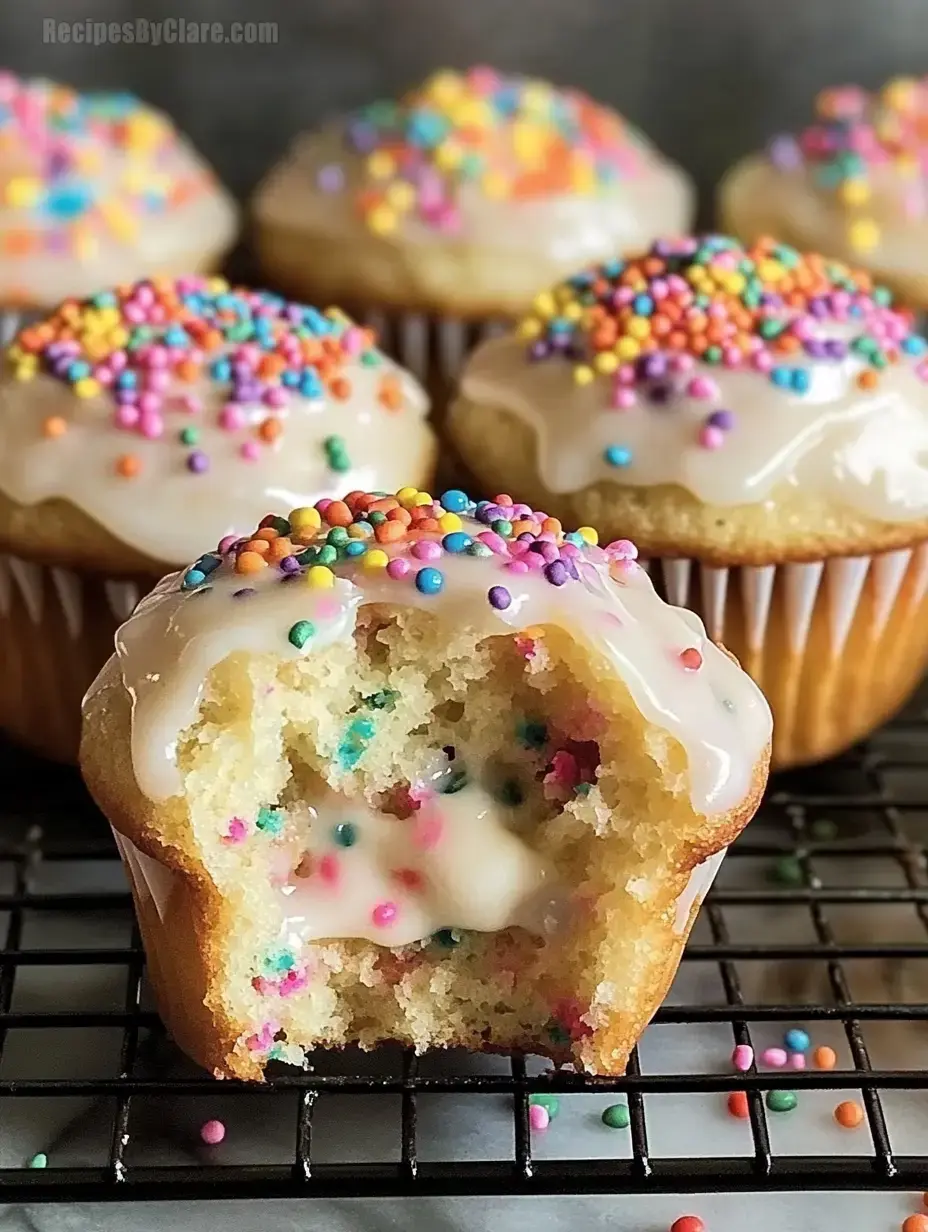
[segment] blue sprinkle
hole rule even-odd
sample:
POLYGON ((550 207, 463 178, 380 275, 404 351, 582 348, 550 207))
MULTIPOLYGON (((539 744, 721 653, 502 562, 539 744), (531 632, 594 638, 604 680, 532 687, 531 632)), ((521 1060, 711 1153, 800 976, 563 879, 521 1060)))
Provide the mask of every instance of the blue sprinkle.
POLYGON ((359 540, 351 540, 345 546, 344 550, 347 557, 355 557, 360 556, 366 553, 367 547, 365 543, 359 540))
POLYGON ((650 296, 642 294, 635 297, 632 304, 632 308, 637 315, 648 316, 652 314, 654 310, 654 301, 650 296))
POLYGON ((312 370, 308 370, 301 375, 299 388, 300 392, 304 397, 311 398, 317 398, 322 396, 323 390, 322 385, 316 373, 312 370))
POLYGON ((213 379, 222 382, 230 380, 232 370, 230 361, 225 357, 215 360, 210 367, 210 374, 213 379))
POLYGON ((416 575, 415 582, 416 587, 419 592, 428 595, 438 594, 444 586, 444 576, 440 570, 430 567, 426 567, 419 570, 416 575))
POLYGON ((467 495, 461 490, 455 489, 451 489, 443 493, 440 499, 440 503, 446 511, 458 514, 463 512, 468 508, 469 502, 467 495))
POLYGON ((360 717, 354 719, 349 725, 338 749, 338 759, 340 767, 345 770, 353 768, 360 760, 375 731, 375 725, 372 719, 365 717, 360 717))
POLYGON ((902 348, 907 354, 914 355, 923 355, 928 347, 928 342, 923 338, 916 335, 912 335, 905 339, 902 344, 902 348))
POLYGON ((797 392, 804 393, 810 388, 810 374, 808 370, 803 368, 796 368, 792 370, 791 379, 791 387, 797 392))
POLYGON ((792 1028, 785 1033, 784 1038, 784 1044, 789 1051, 799 1053, 805 1053, 808 1049, 810 1045, 810 1038, 807 1032, 800 1028, 792 1028))
POLYGON ((72 219, 85 212, 91 206, 93 198, 89 187, 78 184, 71 184, 52 188, 48 191, 45 202, 46 211, 62 219, 72 219))
POLYGON ((465 551, 470 545, 472 541, 469 535, 462 531, 455 531, 444 536, 442 540, 442 547, 448 552, 452 554, 459 554, 465 551))
POLYGON ((632 455, 630 450, 621 446, 613 445, 608 447, 604 450, 603 457, 605 462, 609 465, 615 467, 624 467, 630 464, 632 455))
POLYGON ((285 813, 281 810, 263 807, 258 810, 256 825, 259 830, 277 836, 283 828, 285 821, 285 813))
POLYGON ((191 568, 184 576, 182 580, 182 589, 194 589, 206 581, 206 574, 197 568, 191 568))
POLYGON ((778 387, 787 389, 792 387, 792 369, 785 367, 779 366, 772 369, 770 373, 770 379, 778 387))

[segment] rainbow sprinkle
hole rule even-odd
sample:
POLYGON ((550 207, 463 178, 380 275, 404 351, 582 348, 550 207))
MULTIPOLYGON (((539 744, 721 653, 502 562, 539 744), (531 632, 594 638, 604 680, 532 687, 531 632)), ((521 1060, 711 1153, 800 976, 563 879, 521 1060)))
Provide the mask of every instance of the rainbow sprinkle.
MULTIPOLYGON (((601 379, 611 382, 611 408, 626 412, 642 400, 661 407, 683 398, 708 404, 697 438, 702 448, 717 449, 736 425, 734 412, 718 405, 721 395, 711 368, 752 369, 789 394, 803 396, 810 390, 811 374, 806 361, 842 363, 851 355, 861 367, 855 379, 862 390, 876 387, 882 370, 906 356, 917 360, 916 373, 928 381, 927 342, 912 331, 913 315, 894 305, 890 291, 875 285, 868 274, 765 238, 746 250, 729 237, 709 235, 690 239, 656 242, 645 255, 626 260, 613 260, 584 271, 540 294, 519 327, 531 361, 568 360, 579 386, 601 379)), ((602 458, 609 467, 621 469, 632 461, 631 451, 618 443, 607 446, 602 458)))
POLYGON ((127 244, 135 243, 147 219, 185 203, 215 183, 209 170, 177 165, 177 134, 168 121, 127 93, 82 95, 66 87, 42 80, 26 81, 4 71, 0 78, 0 201, 16 215, 15 224, 0 231, 0 252, 6 258, 22 258, 41 252, 90 258, 97 253, 101 236, 127 244))
MULTIPOLYGON (((501 494, 492 501, 474 501, 456 488, 438 498, 408 486, 393 496, 380 492, 351 492, 342 500, 320 499, 314 506, 295 509, 285 518, 268 514, 250 538, 225 537, 214 552, 203 555, 181 576, 180 589, 193 591, 208 583, 212 574, 225 563, 245 578, 275 568, 281 580, 292 584, 299 577, 314 591, 333 588, 337 574, 365 571, 384 575, 397 584, 412 586, 426 597, 440 594, 447 580, 440 564, 448 556, 477 557, 496 564, 501 577, 487 589, 487 604, 501 612, 513 602, 505 579, 535 573, 556 588, 580 579, 578 565, 598 544, 597 532, 591 526, 565 533, 559 520, 501 494), (469 530, 462 519, 474 519, 469 530)), ((375 731, 372 718, 356 718, 345 734, 340 755, 346 768, 355 763, 375 731)), ((597 558, 626 566, 635 561, 636 549, 625 539, 603 548, 597 558)), ((311 621, 287 630, 287 641, 298 649, 313 645, 311 621)), ((688 659, 682 666, 694 671, 700 665, 688 659)), ((248 595, 253 588, 243 587, 233 597, 248 595)))
POLYGON ((783 171, 794 171, 808 166, 817 185, 832 194, 849 215, 845 231, 851 250, 864 254, 879 246, 882 231, 871 208, 878 181, 889 172, 900 180, 897 190, 904 218, 923 218, 928 210, 924 179, 928 149, 928 77, 918 79, 896 78, 874 94, 857 86, 842 86, 821 91, 815 102, 815 121, 797 137, 787 134, 775 137, 767 149, 770 160, 783 171))
MULTIPOLYGON (((178 449, 191 476, 203 476, 210 471, 210 458, 199 446, 201 425, 208 414, 223 432, 239 439, 239 457, 253 463, 265 449, 283 447, 286 422, 285 410, 293 398, 346 400, 352 392, 349 366, 378 367, 382 362, 371 331, 358 327, 334 308, 324 313, 262 291, 233 288, 222 278, 191 276, 174 280, 157 278, 102 292, 82 301, 66 300, 48 319, 24 328, 6 354, 15 378, 27 382, 43 372, 65 382, 81 400, 107 395, 102 414, 111 414, 114 431, 149 440, 165 438, 178 449), (220 407, 208 411, 200 394, 208 383, 228 391, 220 407)), ((397 411, 404 402, 398 374, 385 368, 378 381, 377 398, 384 411, 397 411)), ((342 437, 328 437, 324 446, 329 469, 337 473, 351 466, 342 437)), ((129 450, 117 460, 116 473, 130 480, 141 472, 141 458, 129 450)), ((56 414, 42 424, 43 436, 56 440, 68 432, 68 420, 56 414)))
MULTIPOLYGON (((470 188, 489 198, 519 201, 568 194, 593 195, 640 172, 641 154, 620 117, 576 91, 556 89, 545 82, 505 76, 480 66, 463 73, 442 70, 397 101, 378 101, 348 118, 344 140, 351 154, 364 156, 364 181, 356 203, 368 227, 378 235, 394 232, 403 218, 411 215, 432 229, 454 233, 462 223, 460 193, 470 188)), ((330 163, 319 170, 316 183, 323 192, 339 193, 347 180, 342 167, 330 163)))

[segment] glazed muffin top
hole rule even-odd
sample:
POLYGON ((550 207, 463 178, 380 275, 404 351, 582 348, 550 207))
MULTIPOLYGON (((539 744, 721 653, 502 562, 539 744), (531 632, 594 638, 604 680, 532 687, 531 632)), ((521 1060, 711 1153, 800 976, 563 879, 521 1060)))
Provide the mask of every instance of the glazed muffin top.
POLYGON ((155 564, 158 572, 191 559, 203 542, 252 525, 273 501, 310 502, 353 484, 364 488, 395 483, 395 475, 428 468, 432 450, 425 394, 412 377, 375 349, 373 335, 334 309, 324 313, 262 291, 230 287, 224 279, 192 276, 175 280, 156 279, 101 292, 85 301, 68 300, 46 320, 24 327, 9 349, 0 388, 0 543, 30 559, 119 570, 155 564))
POLYGON ((923 256, 928 235, 928 195, 925 172, 928 161, 928 79, 897 78, 873 93, 855 85, 824 89, 816 98, 812 122, 800 132, 775 135, 763 153, 742 161, 722 184, 721 196, 726 225, 736 227, 745 239, 755 238, 758 227, 796 243, 878 270, 885 279, 904 278, 914 272, 928 276, 928 265, 923 256))
POLYGON ((44 80, 22 80, 9 73, 0 73, 0 302, 50 306, 69 295, 87 295, 98 287, 189 263, 200 253, 222 253, 235 236, 236 210, 210 170, 165 116, 125 93, 84 94, 44 80))
POLYGON ((567 495, 599 484, 604 493, 634 492, 629 533, 653 547, 673 548, 673 544, 655 544, 654 512, 681 496, 700 524, 678 528, 697 537, 691 548, 710 550, 724 538, 735 557, 763 553, 764 537, 775 537, 788 558, 814 558, 826 543, 838 552, 876 540, 892 546, 924 536, 928 518, 928 343, 913 330, 913 318, 866 274, 767 239, 746 250, 725 236, 657 242, 645 255, 589 268, 543 293, 516 330, 479 348, 468 362, 452 420, 462 432, 474 407, 492 406, 529 428, 544 491, 567 495))
POLYGON ((579 264, 648 242, 662 224, 669 231, 687 226, 692 200, 684 178, 611 109, 598 105, 577 90, 561 90, 545 82, 503 75, 489 68, 473 68, 465 72, 441 71, 397 100, 376 102, 301 139, 259 190, 256 205, 259 222, 360 242, 359 267, 383 244, 427 254, 471 247, 531 258, 539 263, 535 287, 579 264))

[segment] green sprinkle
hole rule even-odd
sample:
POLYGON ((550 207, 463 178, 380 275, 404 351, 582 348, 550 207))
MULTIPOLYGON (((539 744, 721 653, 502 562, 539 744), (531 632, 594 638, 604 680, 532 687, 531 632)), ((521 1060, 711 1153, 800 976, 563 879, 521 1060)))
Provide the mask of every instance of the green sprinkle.
POLYGON ((306 620, 302 620, 295 623, 290 629, 288 633, 288 640, 292 645, 298 649, 302 649, 309 640, 315 633, 315 625, 310 621, 306 620))
POLYGON ((379 691, 365 699, 365 703, 375 709, 384 709, 390 711, 394 709, 399 694, 396 690, 388 689, 379 691))
POLYGON ((180 434, 180 442, 186 445, 193 445, 198 443, 200 435, 198 429, 191 427, 185 427, 180 434))
POLYGON ((381 511, 370 511, 366 515, 373 527, 384 523, 387 519, 386 514, 381 511))
POLYGON ((40 1152, 32 1157, 28 1164, 28 1168, 33 1169, 45 1169, 48 1164, 47 1154, 40 1152))
POLYGON ((269 952, 264 963, 264 968, 266 972, 273 975, 287 972, 296 966, 296 957, 290 950, 283 949, 269 952))
POLYGON ((329 531, 326 537, 326 543, 337 548, 346 544, 349 540, 348 530, 344 527, 332 527, 329 531))
POLYGON ((767 1093, 765 1102, 768 1109, 775 1112, 789 1112, 795 1109, 798 1102, 796 1094, 791 1091, 770 1090, 767 1093))
POLYGON ((365 751, 367 744, 374 735, 375 725, 372 719, 368 717, 357 717, 350 723, 338 748, 338 760, 342 769, 351 769, 359 762, 365 751))
POLYGON ((814 820, 811 827, 811 835, 817 841, 827 842, 832 841, 838 836, 838 828, 835 822, 827 818, 822 818, 814 820))
POLYGON ((491 529, 497 534, 504 538, 510 536, 512 532, 512 524, 509 520, 503 519, 495 519, 491 525, 491 529))
POLYGON ((529 1104, 544 1107, 548 1113, 550 1119, 554 1119, 558 1114, 560 1110, 560 1104, 557 1096, 550 1094, 540 1093, 542 1094, 534 1094, 529 1097, 529 1104))
POLYGON ((770 871, 770 879, 777 883, 789 887, 796 887, 804 884, 804 876, 802 868, 797 858, 791 855, 784 855, 776 860, 770 871))
POLYGON ((472 542, 466 549, 466 554, 476 557, 483 558, 489 557, 493 554, 491 549, 485 544, 480 542, 472 542))
POLYGON ((629 1126, 630 1120, 628 1108, 626 1104, 615 1104, 607 1107, 602 1114, 602 1122, 611 1129, 625 1129, 629 1126))
POLYGON ((330 565, 336 562, 338 558, 338 550, 332 545, 327 543, 318 550, 315 563, 325 565, 330 565))
POLYGON ((342 822, 333 827, 332 832, 333 841, 339 846, 346 848, 350 848, 356 843, 358 835, 356 826, 352 823, 348 822, 342 822))
POLYGON ((281 535, 289 535, 292 528, 288 519, 275 515, 266 520, 268 527, 275 530, 281 535))
POLYGON ((345 448, 345 440, 341 436, 333 435, 329 435, 323 442, 326 452, 343 452, 345 448))
POLYGON ((286 816, 283 810, 266 807, 261 807, 258 812, 256 823, 257 828, 264 832, 276 835, 280 833, 285 823, 286 816))

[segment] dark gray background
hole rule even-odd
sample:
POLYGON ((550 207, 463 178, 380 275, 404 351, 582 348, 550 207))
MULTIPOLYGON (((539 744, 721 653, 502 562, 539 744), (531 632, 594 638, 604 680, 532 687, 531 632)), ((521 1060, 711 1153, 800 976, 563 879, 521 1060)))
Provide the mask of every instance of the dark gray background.
POLYGON ((42 73, 81 87, 129 88, 167 111, 186 129, 236 192, 246 193, 295 131, 327 114, 403 88, 437 66, 485 63, 577 85, 619 108, 697 177, 706 207, 715 181, 730 161, 784 127, 801 125, 820 86, 853 80, 873 87, 891 75, 928 73, 928 0, 439 0, 86 0, 0 0, 0 60, 19 73, 42 73), (138 16, 155 20, 179 16, 207 20, 275 20, 280 26, 277 46, 59 46, 43 44, 43 18, 124 20, 138 16))

